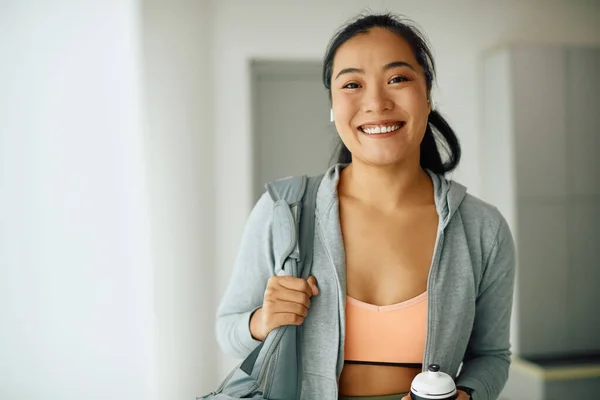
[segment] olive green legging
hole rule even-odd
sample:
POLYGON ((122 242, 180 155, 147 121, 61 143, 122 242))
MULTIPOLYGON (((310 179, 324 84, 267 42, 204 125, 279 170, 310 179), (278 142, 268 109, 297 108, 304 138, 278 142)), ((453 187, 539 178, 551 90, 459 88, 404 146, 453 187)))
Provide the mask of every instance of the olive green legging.
POLYGON ((402 393, 400 394, 387 395, 379 396, 346 396, 340 395, 337 400, 400 400, 405 396, 409 394, 407 393, 402 393))

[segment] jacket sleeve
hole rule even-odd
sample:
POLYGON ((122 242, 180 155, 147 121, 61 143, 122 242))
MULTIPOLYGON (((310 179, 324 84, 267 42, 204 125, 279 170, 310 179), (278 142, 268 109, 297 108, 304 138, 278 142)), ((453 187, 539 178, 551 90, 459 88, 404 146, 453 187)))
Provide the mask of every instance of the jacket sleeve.
POLYGON ((484 269, 476 302, 476 309, 474 325, 463 362, 463 367, 456 384, 474 389, 473 400, 494 400, 498 398, 508 378, 511 354, 510 347, 510 325, 513 297, 515 274, 515 247, 512 235, 505 219, 500 214, 500 220, 496 235, 484 269))
POLYGON ((251 316, 255 310, 262 306, 264 294, 268 279, 273 275, 274 265, 272 250, 271 229, 273 201, 266 192, 258 201, 250 214, 246 224, 241 243, 231 277, 217 311, 216 320, 216 336, 218 344, 225 353, 231 356, 242 359, 249 355, 260 343, 251 336, 249 324, 251 316))

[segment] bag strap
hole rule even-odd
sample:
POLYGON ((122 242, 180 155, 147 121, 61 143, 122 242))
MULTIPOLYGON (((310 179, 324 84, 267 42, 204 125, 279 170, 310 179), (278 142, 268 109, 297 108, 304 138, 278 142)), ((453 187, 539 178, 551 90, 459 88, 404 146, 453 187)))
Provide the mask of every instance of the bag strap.
POLYGON ((300 253, 301 277, 307 280, 311 273, 313 263, 314 243, 316 218, 315 217, 317 192, 323 177, 323 175, 308 178, 306 192, 303 201, 303 211, 301 215, 299 231, 300 249, 300 253))
MULTIPOLYGON (((281 256, 285 258, 290 257, 297 258, 299 267, 298 276, 307 279, 310 274, 312 267, 315 226, 316 195, 323 175, 308 177, 304 175, 280 179, 269 183, 266 186, 268 192, 275 203, 276 209, 281 202, 285 202, 289 208, 294 219, 295 247, 290 249, 281 256)), ((281 213, 274 212, 274 218, 273 225, 284 224, 288 222, 279 217, 281 213)), ((274 229, 274 236, 278 233, 274 229)), ((286 260, 281 260, 282 264, 286 260)))
MULTIPOLYGON (((295 238, 300 238, 292 242, 292 247, 282 255, 281 266, 287 257, 295 257, 298 261, 299 269, 298 276, 307 279, 312 269, 315 222, 316 198, 319 185, 324 175, 309 177, 304 175, 285 178, 267 183, 266 188, 274 202, 273 225, 273 240, 278 239, 274 236, 281 232, 274 228, 279 225, 287 226, 290 222, 288 216, 291 212, 293 219, 295 238)), ((263 340, 242 363, 239 368, 250 376, 264 344, 263 340)))

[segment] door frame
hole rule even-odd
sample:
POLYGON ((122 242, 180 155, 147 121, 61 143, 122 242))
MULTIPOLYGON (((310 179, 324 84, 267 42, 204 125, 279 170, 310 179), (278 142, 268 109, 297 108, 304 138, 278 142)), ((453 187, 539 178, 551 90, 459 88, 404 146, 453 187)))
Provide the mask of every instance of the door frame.
POLYGON ((270 79, 277 78, 288 81, 295 77, 313 77, 317 71, 320 76, 322 69, 322 60, 316 59, 304 59, 300 60, 286 59, 257 59, 250 59, 249 67, 250 73, 250 99, 251 113, 250 117, 251 123, 250 146, 251 168, 251 180, 252 200, 254 203, 262 193, 256 193, 259 170, 257 161, 262 157, 260 150, 260 146, 256 145, 261 138, 258 132, 258 107, 257 89, 259 81, 267 77, 270 79))

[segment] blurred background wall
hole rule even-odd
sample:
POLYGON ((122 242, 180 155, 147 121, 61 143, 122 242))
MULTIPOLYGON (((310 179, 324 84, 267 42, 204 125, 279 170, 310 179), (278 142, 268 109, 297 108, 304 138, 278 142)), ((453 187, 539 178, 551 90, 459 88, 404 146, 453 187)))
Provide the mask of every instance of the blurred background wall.
MULTIPOLYGON (((129 0, 97 2, 86 0, 0 0, 0 399, 46 398, 51 399, 190 399, 215 387, 236 361, 221 354, 214 338, 214 312, 231 272, 245 221, 255 197, 255 150, 253 95, 253 60, 319 63, 328 41, 340 24, 362 11, 391 11, 407 15, 423 28, 432 43, 438 68, 438 83, 433 95, 439 109, 446 115, 462 142, 464 159, 453 177, 465 184, 474 195, 486 196, 484 181, 484 93, 484 52, 511 43, 600 46, 600 3, 593 1, 526 0, 518 1, 347 1, 129 0)), ((327 125, 327 108, 319 117, 327 125)), ((334 135, 333 130, 323 129, 323 135, 334 135)))
POLYGON ((141 105, 140 10, 136 1, 1 1, 0 7, 0 398, 9 400, 35 398, 66 399, 149 399, 156 393, 154 367, 157 361, 152 256, 150 250, 150 218, 141 105))

